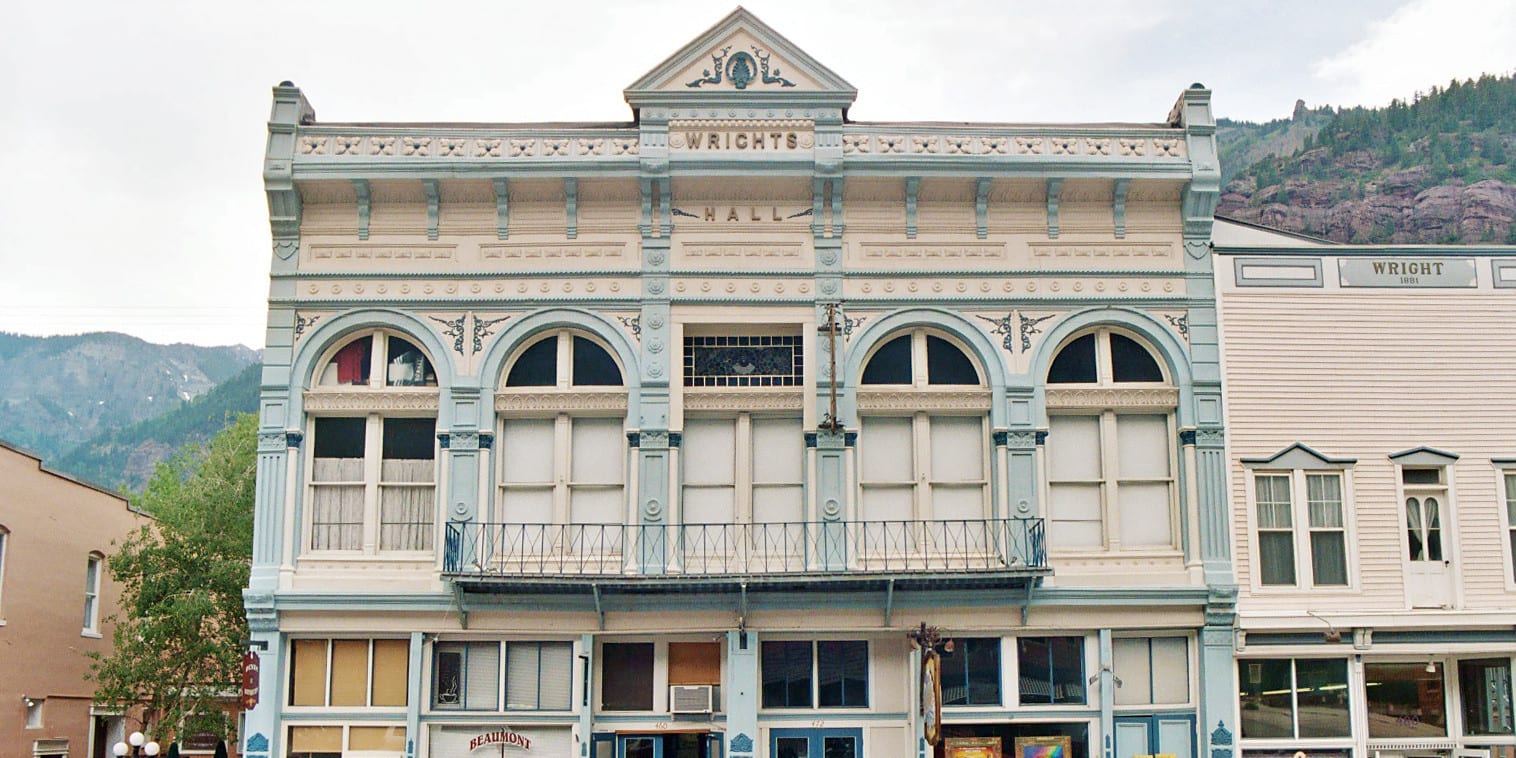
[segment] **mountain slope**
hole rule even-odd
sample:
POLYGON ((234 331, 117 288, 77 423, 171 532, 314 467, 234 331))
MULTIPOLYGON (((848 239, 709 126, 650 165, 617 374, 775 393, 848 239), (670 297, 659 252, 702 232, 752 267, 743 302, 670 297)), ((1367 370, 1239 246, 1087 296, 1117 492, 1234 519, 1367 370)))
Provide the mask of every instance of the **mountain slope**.
POLYGON ((257 352, 242 346, 204 347, 184 344, 156 345, 118 332, 46 337, 0 333, 0 438, 38 452, 45 460, 53 461, 102 431, 118 428, 162 414, 207 391, 258 360, 257 352))
POLYGON ((1306 111, 1298 106, 1292 120, 1261 125, 1230 122, 1218 130, 1226 181, 1218 213, 1242 220, 1345 242, 1372 243, 1516 243, 1516 78, 1485 75, 1477 80, 1455 82, 1409 101, 1394 101, 1388 107, 1306 111), (1288 138, 1273 140, 1279 152, 1268 155, 1269 137, 1293 132, 1298 145, 1288 138), (1328 118, 1323 124, 1310 123, 1317 116, 1328 118), (1248 166, 1243 162, 1266 153, 1248 166))
POLYGON ((211 390, 161 415, 120 428, 105 431, 76 448, 53 464, 58 469, 89 480, 140 492, 158 463, 188 443, 208 440, 225 427, 237 414, 254 412, 257 407, 262 364, 255 363, 211 390))

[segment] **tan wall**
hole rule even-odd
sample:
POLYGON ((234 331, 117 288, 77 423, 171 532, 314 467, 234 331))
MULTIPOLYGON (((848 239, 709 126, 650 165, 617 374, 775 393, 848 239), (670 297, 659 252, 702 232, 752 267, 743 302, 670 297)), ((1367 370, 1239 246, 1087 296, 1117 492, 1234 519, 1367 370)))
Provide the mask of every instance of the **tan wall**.
MULTIPOLYGON (((1516 345, 1502 327, 1516 317, 1516 297, 1503 291, 1307 291, 1267 289, 1223 291, 1221 298, 1236 567, 1244 614, 1292 612, 1304 606, 1322 613, 1388 612, 1408 609, 1404 588, 1404 521, 1391 454, 1424 445, 1461 456, 1450 470, 1451 524, 1447 524, 1443 544, 1452 548, 1463 610, 1509 609, 1513 600, 1503 496, 1491 458, 1516 457, 1516 404, 1512 402, 1510 378, 1516 371, 1516 345), (1317 589, 1308 593, 1254 589, 1255 544, 1251 537, 1247 473, 1240 459, 1269 456, 1298 441, 1327 456, 1358 459, 1350 470, 1349 545, 1356 544, 1356 586, 1353 590, 1317 589)), ((1231 261, 1222 258, 1217 269, 1228 269, 1231 261)))
POLYGON ((129 510, 125 500, 42 470, 37 459, 0 445, 0 525, 7 529, 0 605, 0 756, 30 756, 36 739, 68 739, 70 756, 88 756, 90 722, 89 709, 95 685, 85 677, 89 669, 86 653, 109 653, 112 629, 105 619, 116 612, 121 589, 109 579, 108 563, 102 569, 99 635, 83 635, 86 560, 93 550, 109 557, 120 538, 145 519, 129 510), (26 708, 22 697, 43 698, 41 729, 25 729, 26 708))

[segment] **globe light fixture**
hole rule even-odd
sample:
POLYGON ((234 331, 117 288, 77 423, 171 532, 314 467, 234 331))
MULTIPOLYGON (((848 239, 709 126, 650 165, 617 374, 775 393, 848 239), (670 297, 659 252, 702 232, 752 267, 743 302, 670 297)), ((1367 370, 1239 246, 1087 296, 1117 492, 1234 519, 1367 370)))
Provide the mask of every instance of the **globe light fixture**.
POLYGON ((161 748, 157 742, 148 740, 142 732, 134 731, 127 737, 127 741, 115 743, 112 747, 112 753, 119 758, 123 758, 129 754, 134 758, 139 758, 143 756, 157 756, 161 748))

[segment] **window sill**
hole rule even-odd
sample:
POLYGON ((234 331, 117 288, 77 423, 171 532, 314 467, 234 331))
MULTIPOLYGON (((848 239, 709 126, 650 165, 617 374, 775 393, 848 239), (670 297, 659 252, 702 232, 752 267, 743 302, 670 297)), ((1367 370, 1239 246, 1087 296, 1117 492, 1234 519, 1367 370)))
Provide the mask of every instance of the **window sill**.
POLYGON ((93 639, 103 639, 102 634, 97 631, 87 630, 81 630, 81 637, 93 639))

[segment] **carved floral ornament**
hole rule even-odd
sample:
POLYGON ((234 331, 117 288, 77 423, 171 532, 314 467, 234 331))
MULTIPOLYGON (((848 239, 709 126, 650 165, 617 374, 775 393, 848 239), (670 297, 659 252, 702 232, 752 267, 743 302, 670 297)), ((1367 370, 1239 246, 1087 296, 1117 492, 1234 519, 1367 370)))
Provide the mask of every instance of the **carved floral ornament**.
POLYGON ((857 393, 857 406, 860 411, 977 411, 981 412, 991 410, 991 393, 988 389, 944 390, 883 390, 861 389, 857 393))
POLYGON ((1068 408, 1100 408, 1123 407, 1160 408, 1177 406, 1179 397, 1178 390, 1173 388, 1118 389, 1108 388, 1048 388, 1045 392, 1046 403, 1049 407, 1068 408))
POLYGON ((590 136, 480 137, 433 135, 381 136, 347 135, 306 135, 301 136, 298 143, 298 155, 347 157, 386 156, 417 158, 541 158, 623 156, 638 156, 640 148, 639 137, 632 135, 590 136))
POLYGON ((842 141, 843 154, 1043 155, 1066 156, 1185 158, 1186 154, 1183 138, 1123 138, 1113 137, 1002 135, 921 135, 843 134, 842 141))
POLYGON ((343 390, 335 391, 320 389, 304 391, 304 409, 309 412, 342 411, 436 411, 439 406, 439 394, 435 388, 424 390, 396 390, 392 388, 382 392, 343 390))

